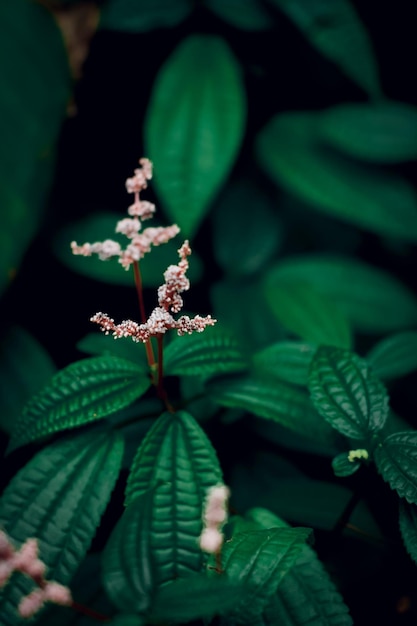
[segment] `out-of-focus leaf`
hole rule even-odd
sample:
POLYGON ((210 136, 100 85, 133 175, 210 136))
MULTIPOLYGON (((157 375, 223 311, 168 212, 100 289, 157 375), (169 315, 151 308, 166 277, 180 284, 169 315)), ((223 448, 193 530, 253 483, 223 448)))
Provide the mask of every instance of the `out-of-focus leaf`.
POLYGON ((382 441, 376 448, 374 454, 375 462, 378 470, 385 481, 389 484, 392 489, 396 490, 399 496, 406 499, 411 504, 417 504, 417 431, 407 431, 392 434, 382 441))
MULTIPOLYGON (((103 241, 109 238, 120 243, 123 248, 129 243, 125 236, 115 233, 116 222, 123 219, 123 215, 112 213, 102 213, 81 220, 66 227, 59 232, 54 242, 54 249, 55 253, 62 263, 74 271, 87 277, 107 283, 134 287, 134 279, 133 272, 124 270, 118 261, 116 257, 103 261, 98 259, 97 254, 90 257, 76 256, 71 253, 70 244, 74 239, 78 243, 103 241)), ((163 283, 163 275, 168 265, 177 263, 180 243, 176 240, 171 240, 164 244, 152 248, 151 257, 145 256, 140 262, 140 267, 142 282, 145 287, 156 287, 163 283)), ((193 252, 188 273, 189 279, 195 283, 199 280, 202 272, 202 264, 197 254, 193 252)))
POLYGON ((129 361, 115 357, 94 357, 76 362, 58 372, 46 386, 27 403, 20 418, 13 429, 9 449, 12 450, 29 442, 66 429, 74 428, 98 420, 127 406, 142 395, 150 385, 149 377, 143 371, 141 367, 129 361))
POLYGON ((320 119, 320 130, 323 137, 330 145, 349 155, 373 162, 392 163, 417 159, 417 107, 403 103, 385 100, 377 103, 350 103, 331 108, 323 112, 320 119))
POLYGON ((197 230, 208 209, 211 202, 231 170, 244 133, 246 104, 240 69, 231 51, 225 42, 220 37, 196 35, 182 41, 160 70, 153 89, 145 123, 145 138, 146 150, 155 165, 155 186, 170 219, 178 224, 184 236, 189 237, 197 230))
POLYGON ((116 340, 112 337, 96 331, 88 334, 77 342, 77 349, 92 356, 114 356, 131 361, 146 372, 148 367, 145 348, 143 344, 138 344, 132 341, 131 338, 116 340))
POLYGON ((371 365, 376 376, 382 379, 391 379, 403 376, 417 369, 417 332, 413 331, 400 333, 384 338, 371 349, 366 358, 371 365))
POLYGON ((0 205, 2 209, 2 225, 0 235, 0 292, 13 279, 28 245, 36 232, 46 205, 53 169, 54 153, 70 90, 70 76, 64 46, 57 26, 52 16, 42 7, 26 0, 16 0, 11 3, 0 3, 0 22, 2 29, 0 40, 0 80, 2 87, 2 95, 0 103, 0 205))
POLYGON ((409 289, 388 273, 358 260, 338 255, 313 254, 290 257, 272 268, 267 279, 267 286, 284 281, 292 283, 303 282, 311 286, 321 294, 331 300, 346 316, 356 330, 368 333, 379 333, 392 331, 412 326, 417 324, 417 298, 409 289))
POLYGON ((415 504, 410 504, 404 500, 400 500, 399 507, 399 525, 402 538, 407 551, 415 563, 417 563, 417 508, 415 504))
POLYGON ((252 274, 261 269, 279 249, 283 238, 283 226, 278 217, 276 209, 261 188, 257 188, 253 183, 242 181, 229 187, 221 197, 215 208, 214 213, 213 253, 219 265, 230 275, 241 276, 252 274))
POLYGON ((316 409, 324 419, 343 435, 356 439, 365 439, 383 428, 389 413, 389 400, 385 387, 374 375, 372 370, 364 360, 351 352, 321 345, 315 353, 310 368, 308 384, 312 401, 316 409))
POLYGON ((312 2, 311 0, 269 0, 280 8, 296 25, 305 35, 312 45, 342 68, 346 75, 356 82, 368 93, 373 96, 380 96, 380 89, 377 64, 370 39, 363 24, 352 3, 348 0, 321 0, 312 2))
POLYGON ((50 357, 34 337, 21 327, 13 327, 3 339, 1 346, 0 375, 0 427, 10 433, 20 415, 25 404, 33 394, 39 391, 52 377, 55 373, 56 369, 50 357))
POLYGON ((300 198, 315 209, 352 223, 359 227, 376 233, 380 235, 401 238, 407 241, 417 242, 417 202, 415 190, 405 179, 370 166, 359 164, 348 158, 324 148, 319 134, 320 126, 320 114, 309 112, 282 113, 273 118, 261 132, 257 141, 257 154, 260 164, 272 180, 300 198))
POLYGON ((273 344, 256 353, 253 358, 253 364, 256 372, 263 372, 287 382, 303 386, 307 386, 309 367, 316 348, 314 345, 297 341, 282 341, 273 344))
POLYGON ((344 477, 349 476, 353 474, 360 468, 361 464, 359 460, 355 459, 351 461, 349 458, 349 453, 343 452, 335 457, 332 461, 332 467, 334 472, 336 476, 340 477, 344 477))
POLYGON ((127 32, 146 32, 158 28, 167 28, 175 26, 185 19, 192 10, 192 4, 191 0, 158 0, 107 0, 103 8, 101 17, 100 28, 105 29, 127 32))
MULTIPOLYGON (((0 500, 0 526, 18 546, 30 538, 38 538, 40 559, 47 564, 47 578, 67 585, 87 552, 112 491, 119 473, 123 452, 123 440, 118 433, 90 433, 58 442, 40 451, 18 473, 12 480, 0 500)), ((19 602, 35 585, 28 577, 20 576, 2 592, 0 599, 1 626, 17 626, 28 621, 18 616, 16 608, 19 602)))
POLYGON ((264 30, 268 28, 273 24, 269 14, 258 0, 205 0, 206 6, 223 20, 238 28, 249 31, 258 30, 264 30))

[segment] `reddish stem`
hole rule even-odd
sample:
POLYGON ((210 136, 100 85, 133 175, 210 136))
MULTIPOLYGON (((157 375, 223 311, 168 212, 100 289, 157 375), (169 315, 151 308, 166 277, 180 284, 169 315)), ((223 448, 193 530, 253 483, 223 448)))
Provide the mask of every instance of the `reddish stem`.
MULTIPOLYGON (((141 321, 144 325, 146 323, 147 319, 143 297, 143 291, 141 274, 139 265, 139 261, 134 261, 133 265, 135 282, 139 305, 141 321)), ((146 353, 149 366, 152 373, 155 363, 155 359, 151 342, 149 339, 145 344, 146 353)))
POLYGON ((83 605, 73 601, 71 605, 71 608, 79 613, 80 613, 102 623, 111 621, 111 618, 108 616, 100 613, 83 605))
POLYGON ((163 339, 164 335, 160 332, 157 336, 158 348, 158 371, 157 392, 159 397, 161 398, 165 405, 167 410, 172 413, 175 411, 168 399, 167 394, 164 388, 163 383, 163 339))

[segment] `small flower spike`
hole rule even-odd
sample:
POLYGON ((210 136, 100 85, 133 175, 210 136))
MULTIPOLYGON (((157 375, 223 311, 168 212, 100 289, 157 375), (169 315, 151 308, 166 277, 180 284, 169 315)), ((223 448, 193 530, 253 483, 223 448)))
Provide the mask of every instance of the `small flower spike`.
POLYGON ((224 485, 218 485, 211 488, 208 492, 203 513, 203 519, 204 527, 201 535, 199 541, 200 548, 204 551, 210 553, 215 554, 219 553, 223 543, 224 538, 221 529, 227 518, 227 503, 230 496, 230 490, 224 485))

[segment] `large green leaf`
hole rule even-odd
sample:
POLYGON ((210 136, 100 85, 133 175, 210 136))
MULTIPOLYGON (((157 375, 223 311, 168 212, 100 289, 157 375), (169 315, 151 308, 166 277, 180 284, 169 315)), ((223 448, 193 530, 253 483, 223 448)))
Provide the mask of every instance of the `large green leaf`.
POLYGON ((289 572, 299 556, 306 542, 311 536, 311 530, 304 528, 273 528, 266 530, 257 530, 234 535, 224 546, 222 553, 222 566, 230 580, 245 584, 246 590, 241 600, 232 611, 227 612, 227 617, 236 623, 251 624, 255 623, 266 606, 270 598, 277 590, 285 575, 289 572))
MULTIPOLYGON (((303 282, 312 287, 318 292, 332 301, 346 316, 356 330, 371 333, 388 332, 417 325, 417 298, 413 292, 388 273, 355 259, 339 255, 313 254, 290 257, 271 268, 266 282, 272 296, 272 289, 283 281, 291 283, 303 282)), ((275 308, 279 308, 278 296, 275 308)))
POLYGON ((282 113, 273 118, 261 132, 257 141, 257 154, 259 162, 269 176, 278 184, 297 196, 315 209, 352 223, 359 227, 381 235, 401 238, 408 241, 417 241, 417 203, 415 191, 406 180, 384 170, 358 163, 342 155, 324 148, 320 134, 320 114, 313 112, 282 113))
POLYGON ((371 369, 365 361, 353 353, 339 349, 325 346, 320 346, 316 352, 311 363, 309 378, 309 388, 313 404, 320 415, 342 434, 353 439, 365 439, 383 428, 389 413, 388 397, 384 386, 374 375, 371 369))
POLYGON ((34 337, 21 327, 12 327, 4 338, 1 344, 0 377, 0 422, 1 428, 8 432, 12 430, 25 404, 33 394, 39 391, 50 379, 54 374, 56 369, 50 357, 34 337))
POLYGON ((350 0, 321 0, 313 2, 309 0, 269 0, 280 8, 296 25, 305 35, 312 45, 342 68, 345 73, 371 95, 380 96, 380 89, 377 65, 371 42, 363 24, 350 0))
POLYGON ((154 29, 171 27, 175 26, 185 19, 192 9, 192 2, 189 0, 156 0, 135 0, 107 0, 102 11, 100 25, 101 29, 106 29, 127 32, 145 32, 154 29))
POLYGON ((417 563, 417 508, 415 504, 410 504, 401 499, 399 507, 399 526, 402 538, 407 551, 415 563, 417 563))
POLYGON ((273 23, 269 14, 258 0, 205 0, 206 6, 221 18, 236 27, 250 31, 267 29, 273 23))
POLYGON ((394 433, 386 438, 376 448, 374 453, 376 466, 385 481, 388 482, 391 488, 397 491, 400 497, 404 498, 411 504, 417 504, 417 431, 407 431, 394 433))
POLYGON ((246 364, 241 353, 237 342, 231 334, 216 326, 208 329, 202 334, 197 333, 174 338, 165 350, 164 361, 164 369, 166 374, 173 375, 188 375, 205 377, 228 372, 235 372, 246 368, 246 364))
POLYGON ((367 355, 366 359, 371 365, 376 376, 383 379, 389 379, 401 377, 417 369, 417 331, 410 331, 396 334, 385 338, 375 345, 367 355))
POLYGON ((342 311, 327 297, 323 295, 307 282, 282 279, 273 269, 265 276, 264 287, 266 298, 274 314, 285 328, 308 342, 319 344, 323 343, 345 348, 351 347, 352 342, 350 326, 342 311))
POLYGON ((202 530, 202 512, 207 490, 223 480, 215 452, 205 434, 192 416, 182 410, 174 414, 165 413, 155 423, 144 439, 133 462, 126 489, 126 503, 129 505, 135 497, 154 486, 159 487, 153 492, 152 515, 150 534, 151 547, 155 570, 155 586, 200 571, 203 561, 203 554, 197 542, 202 530))
POLYGON ((281 341, 271 345, 256 353, 253 357, 254 368, 256 372, 263 372, 287 382, 303 386, 307 386, 309 367, 317 346, 303 342, 293 341, 281 341))
POLYGON ((263 418, 270 419, 300 435, 331 445, 336 437, 333 431, 321 418, 312 405, 307 393, 298 387, 272 377, 249 375, 239 377, 219 379, 209 383, 207 387, 210 394, 210 398, 223 406, 241 408, 263 418))
POLYGON ((404 103, 384 100, 377 103, 349 103, 328 109, 321 114, 320 127, 323 138, 331 145, 349 155, 374 162, 391 163, 417 159, 417 107, 412 106, 404 103))
POLYGON ((0 205, 2 209, 2 226, 0 236, 0 291, 2 291, 13 277, 28 246, 38 227, 47 202, 47 196, 51 181, 56 143, 69 95, 70 79, 64 46, 57 26, 52 16, 39 4, 25 0, 16 0, 11 3, 0 3, 0 80, 2 91, 0 106, 0 205))
POLYGON ((14 449, 26 443, 66 429, 77 427, 102 418, 130 404, 147 390, 150 384, 150 380, 141 367, 129 361, 115 357, 96 357, 76 362, 58 372, 46 386, 27 403, 20 418, 17 422, 13 431, 9 449, 14 449))
MULTIPOLYGON (((20 545, 29 538, 39 539, 40 557, 48 566, 47 577, 67 585, 87 552, 108 501, 119 473, 123 451, 123 441, 117 433, 89 433, 52 444, 38 453, 14 477, 0 500, 0 525, 16 544, 20 545)), ((1 626, 16 626, 27 621, 18 617, 16 607, 22 596, 27 594, 34 584, 26 577, 20 576, 13 579, 13 583, 6 587, 0 597, 1 626)))
POLYGON ((155 165, 155 187, 170 218, 177 223, 186 237, 190 237, 197 229, 217 192, 226 179, 232 167, 244 133, 246 102, 239 66, 226 43, 219 37, 196 35, 183 40, 160 70, 153 89, 145 123, 145 138, 146 150, 155 165))

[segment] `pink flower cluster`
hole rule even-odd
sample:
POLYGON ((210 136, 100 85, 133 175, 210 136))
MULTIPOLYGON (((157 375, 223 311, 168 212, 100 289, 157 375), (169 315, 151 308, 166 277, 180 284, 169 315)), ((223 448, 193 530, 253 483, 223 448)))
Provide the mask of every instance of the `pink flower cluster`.
POLYGON ((44 577, 46 569, 45 563, 39 559, 38 539, 29 539, 23 544, 19 550, 15 549, 5 532, 0 531, 0 588, 5 586, 13 572, 17 571, 26 575, 34 581, 38 586, 29 595, 22 598, 18 607, 18 611, 21 617, 26 618, 30 618, 47 602, 68 606, 73 603, 70 591, 68 588, 54 581, 47 581, 44 577))
POLYGON ((210 553, 219 553, 224 539, 221 528, 227 519, 227 512, 226 507, 230 492, 228 488, 224 485, 218 485, 211 488, 208 493, 203 514, 204 528, 200 537, 199 542, 200 548, 204 551, 210 553))
POLYGON ((134 176, 126 180, 127 193, 134 193, 134 203, 128 207, 129 218, 124 218, 117 223, 115 231, 124 235, 130 240, 124 250, 119 243, 108 238, 102 242, 86 243, 79 245, 74 240, 71 244, 72 253, 76 255, 91 256, 96 253, 100 260, 107 260, 115 256, 127 271, 133 263, 140 260, 146 253, 150 252, 152 246, 157 246, 167 242, 179 233, 179 228, 176 224, 166 227, 150 227, 142 230, 142 221, 149 219, 153 216, 155 209, 155 204, 140 199, 140 192, 147 188, 147 181, 152 178, 152 164, 147 158, 142 158, 139 162, 141 167, 134 170, 134 176))
POLYGON ((198 315, 193 318, 185 315, 175 320, 171 313, 177 313, 182 309, 183 301, 180 294, 189 289, 190 285, 189 281, 185 274, 189 266, 187 257, 191 254, 191 249, 187 240, 178 251, 180 258, 178 265, 170 265, 164 274, 165 283, 158 288, 158 306, 153 310, 146 323, 139 324, 131 320, 126 320, 116 325, 114 320, 104 313, 99 312, 92 317, 91 321, 99 324, 106 335, 112 333, 115 338, 130 337, 136 342, 146 343, 152 336, 163 334, 168 330, 175 329, 178 335, 190 334, 195 331, 200 333, 208 326, 213 326, 217 321, 210 316, 202 317, 198 315))

